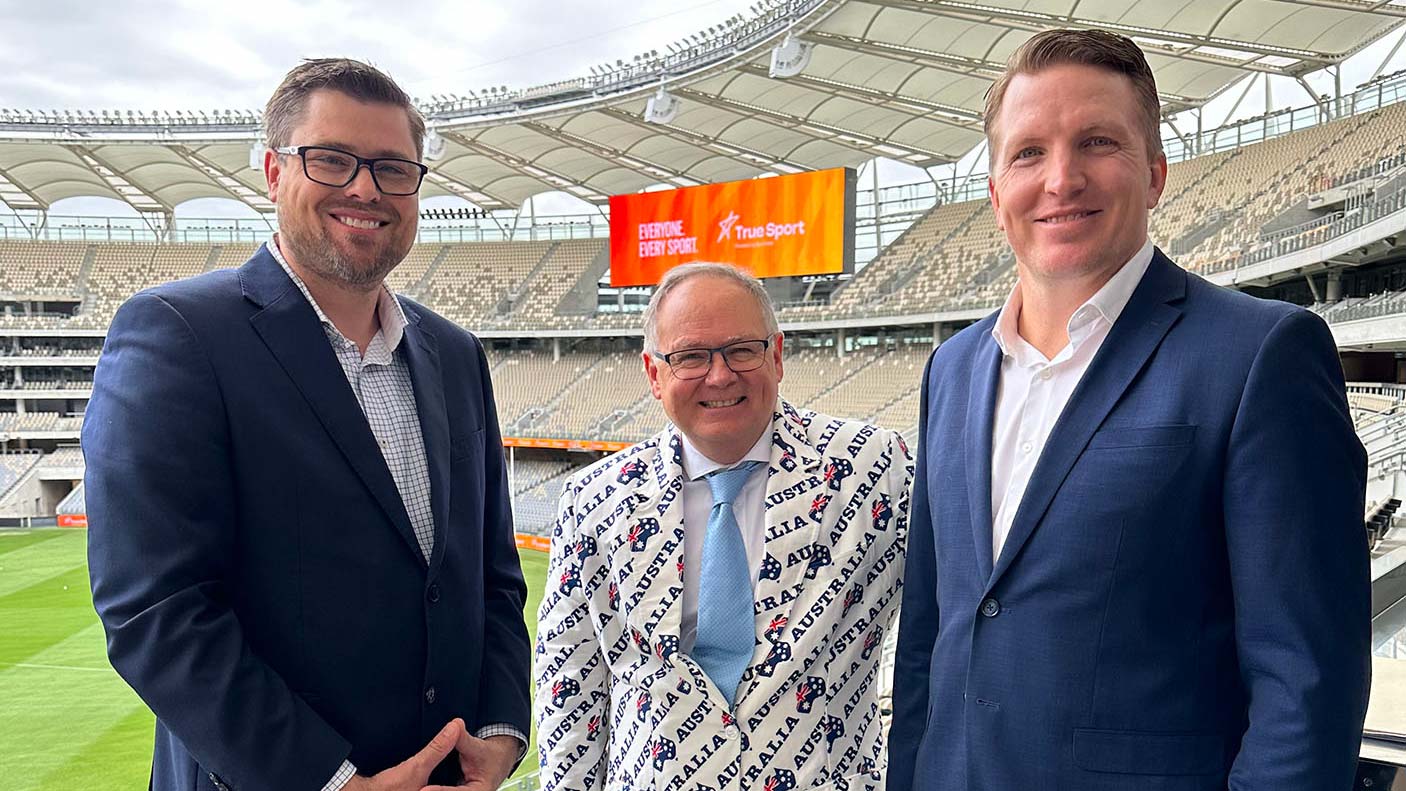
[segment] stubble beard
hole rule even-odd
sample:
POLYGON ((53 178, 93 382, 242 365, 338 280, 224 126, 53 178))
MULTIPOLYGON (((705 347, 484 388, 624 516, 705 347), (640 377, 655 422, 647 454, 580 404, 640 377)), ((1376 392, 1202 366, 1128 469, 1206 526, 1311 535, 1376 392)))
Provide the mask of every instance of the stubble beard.
POLYGON ((322 278, 354 291, 367 292, 379 287, 384 279, 404 258, 409 250, 397 251, 388 243, 378 245, 374 251, 368 251, 368 255, 346 256, 321 227, 307 228, 296 222, 287 224, 280 222, 279 238, 284 250, 290 252, 297 263, 322 278))

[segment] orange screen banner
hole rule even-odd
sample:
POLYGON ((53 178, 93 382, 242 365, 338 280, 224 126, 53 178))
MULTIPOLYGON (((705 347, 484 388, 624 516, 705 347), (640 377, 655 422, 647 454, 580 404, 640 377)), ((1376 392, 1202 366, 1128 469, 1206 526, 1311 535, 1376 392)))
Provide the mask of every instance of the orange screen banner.
POLYGON ((760 278, 839 273, 853 270, 854 171, 846 167, 827 170, 662 191, 612 196, 610 200, 611 286, 616 287, 653 285, 673 266, 696 261, 710 261, 737 264, 760 278))

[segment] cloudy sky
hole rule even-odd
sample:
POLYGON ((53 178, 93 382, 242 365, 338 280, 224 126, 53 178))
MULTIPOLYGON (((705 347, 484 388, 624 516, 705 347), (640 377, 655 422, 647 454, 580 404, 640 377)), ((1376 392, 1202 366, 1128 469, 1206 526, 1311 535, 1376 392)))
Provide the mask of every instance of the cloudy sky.
MULTIPOLYGON (((503 86, 523 88, 590 73, 590 67, 658 49, 749 10, 752 0, 656 0, 646 3, 611 0, 337 0, 248 0, 220 3, 209 0, 0 0, 0 109, 167 110, 260 109, 285 72, 304 57, 349 56, 374 62, 418 98, 503 86)), ((1380 69, 1387 73, 1406 67, 1406 47, 1396 48, 1403 31, 1396 31, 1345 63, 1343 82, 1348 91, 1380 69), (1395 55, 1384 67, 1381 60, 1395 48, 1395 55)), ((53 207, 60 214, 130 214, 129 206, 105 199, 69 199, 53 207)), ((183 216, 245 215, 253 211, 233 201, 201 200, 181 208, 183 216)), ((1296 81, 1275 77, 1272 87, 1273 107, 1302 106, 1312 100, 1296 81)), ((921 170, 886 162, 878 171, 881 184, 909 183, 925 178, 921 170)), ((1207 128, 1226 122, 1240 92, 1237 87, 1206 107, 1207 128)), ((587 210, 577 200, 562 195, 545 197, 538 211, 547 214, 587 210)), ((1249 117, 1265 111, 1262 86, 1236 109, 1234 117, 1249 117)), ((984 155, 979 149, 955 166, 938 169, 938 177, 982 167, 984 155)), ((1321 72, 1308 80, 1316 92, 1330 92, 1332 79, 1321 72)))
POLYGON ((649 4, 608 0, 400 0, 396 2, 251 0, 221 3, 208 0, 141 0, 100 3, 76 0, 0 0, 0 107, 36 109, 259 109, 285 72, 305 57, 350 56, 375 62, 418 98, 496 86, 527 87, 587 73, 591 66, 653 50, 748 10, 751 0, 655 0, 649 4))

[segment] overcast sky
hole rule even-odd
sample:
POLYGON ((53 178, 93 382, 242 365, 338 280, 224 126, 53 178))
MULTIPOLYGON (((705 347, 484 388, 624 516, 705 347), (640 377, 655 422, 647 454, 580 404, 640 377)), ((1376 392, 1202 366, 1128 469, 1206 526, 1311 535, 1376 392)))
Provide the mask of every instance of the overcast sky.
POLYGON ((305 57, 348 56, 370 61, 389 72, 412 96, 425 97, 502 85, 517 89, 589 73, 590 66, 657 49, 747 10, 752 0, 655 0, 645 3, 604 0, 401 0, 397 2, 250 0, 223 3, 209 0, 144 0, 104 3, 73 0, 0 0, 0 107, 35 109, 260 109, 285 72, 305 57))

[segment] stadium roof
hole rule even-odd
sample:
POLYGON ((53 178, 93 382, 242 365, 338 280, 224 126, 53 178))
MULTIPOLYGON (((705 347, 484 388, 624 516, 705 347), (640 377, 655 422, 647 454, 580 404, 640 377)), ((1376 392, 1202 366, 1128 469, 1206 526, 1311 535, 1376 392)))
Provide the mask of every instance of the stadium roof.
MULTIPOLYGON (((1406 0, 763 0, 751 18, 735 17, 709 32, 568 81, 516 91, 494 89, 420 102, 438 139, 431 139, 432 170, 422 195, 458 195, 485 209, 516 207, 535 194, 558 189, 594 203, 661 183, 681 186, 861 163, 879 156, 925 167, 957 160, 982 141, 980 114, 984 93, 1010 52, 1035 32, 1050 27, 1102 28, 1133 36, 1150 56, 1168 116, 1201 105, 1250 72, 1297 77, 1337 64, 1395 28, 1406 16, 1406 0), (663 88, 654 119, 646 120, 647 104, 663 88)), ((102 196, 123 200, 141 212, 166 213, 193 197, 227 197, 269 212, 261 171, 251 168, 251 150, 259 141, 258 114, 251 112, 195 113, 184 109, 169 113, 0 110, 0 199, 14 209, 43 209, 68 196, 102 196)))

